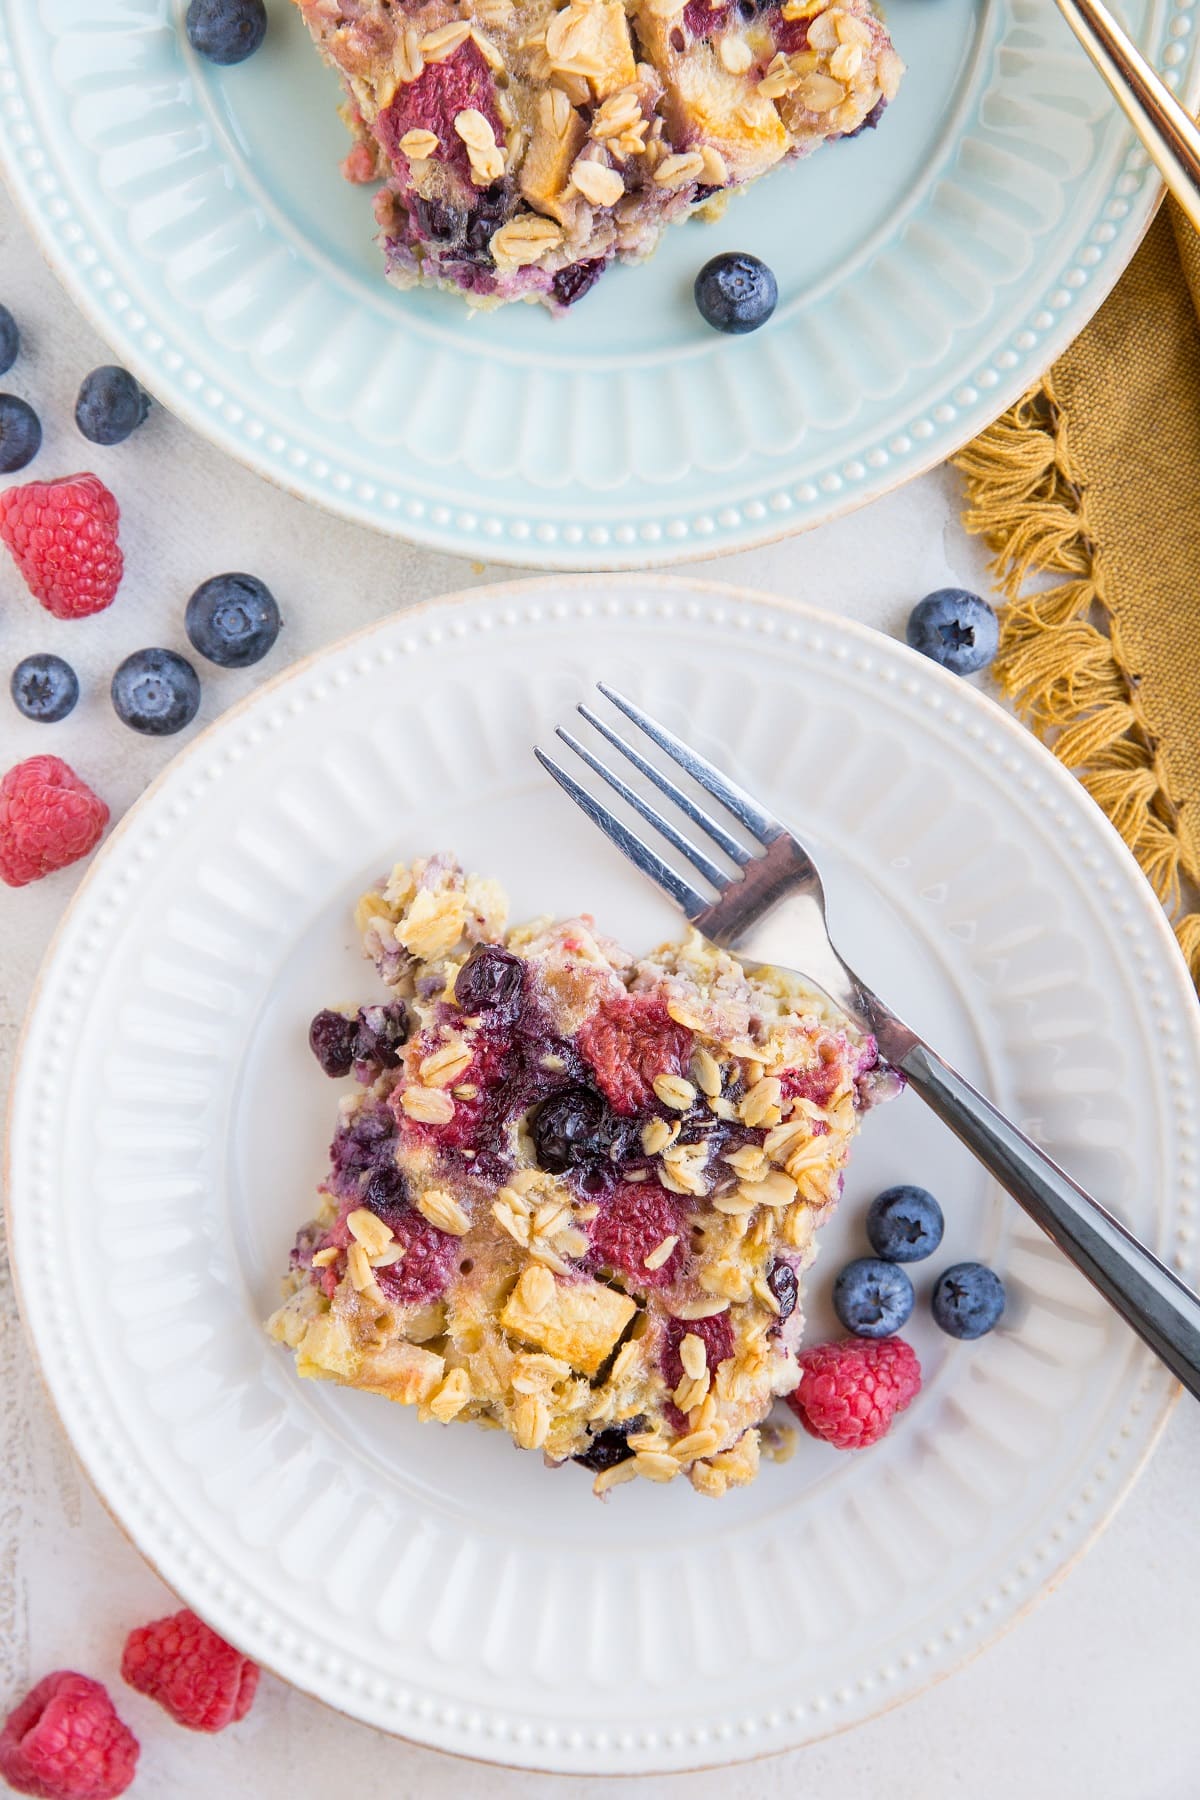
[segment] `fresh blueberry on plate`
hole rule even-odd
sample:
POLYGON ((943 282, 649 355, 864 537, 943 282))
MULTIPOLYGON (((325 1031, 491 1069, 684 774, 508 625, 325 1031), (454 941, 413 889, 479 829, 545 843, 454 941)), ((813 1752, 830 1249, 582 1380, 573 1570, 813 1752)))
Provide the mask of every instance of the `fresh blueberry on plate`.
POLYGON ((0 474, 13 473, 25 467, 36 455, 42 444, 42 427, 37 414, 27 402, 17 396, 0 393, 0 474))
POLYGON ((707 262, 696 277, 694 291, 696 304, 704 320, 716 330, 733 334, 746 334, 765 324, 775 309, 778 296, 776 278, 767 264, 747 253, 722 253, 707 262))
POLYGON ((11 311, 0 303, 0 374, 5 374, 13 367, 19 354, 20 346, 19 330, 11 311))
POLYGON ((903 1183, 885 1190, 871 1203, 866 1220, 866 1231, 869 1242, 878 1256, 896 1264, 923 1260, 939 1247, 944 1231, 944 1217, 939 1203, 926 1189, 903 1183))
POLYGON ((193 49, 212 62, 226 66, 240 63, 258 50, 266 33, 268 20, 264 0, 190 0, 185 21, 186 32, 193 49))
POLYGON ((995 1272, 980 1263, 967 1262, 954 1265, 942 1273, 934 1289, 931 1305, 934 1322, 951 1337, 967 1340, 976 1339, 991 1331, 999 1321, 1005 1309, 1006 1295, 1003 1283, 995 1272))
POLYGON ((838 1318, 845 1328, 856 1335, 873 1339, 889 1336, 900 1330, 911 1314, 914 1303, 914 1291, 909 1277, 896 1263, 876 1258, 860 1258, 846 1265, 837 1277, 833 1288, 833 1305, 838 1318))
POLYGON ((185 627, 192 645, 203 657, 223 667, 242 668, 258 662, 271 650, 279 633, 281 621, 278 606, 268 587, 256 577, 242 573, 228 573, 210 578, 196 590, 186 606, 185 627))
POLYGON ((148 648, 133 653, 115 670, 111 687, 112 701, 119 718, 134 730, 153 736, 173 735, 188 725, 198 712, 201 694, 200 683, 192 664, 174 652, 160 648, 148 648))
POLYGON ((910 614, 906 632, 908 644, 955 674, 970 675, 986 667, 995 658, 999 641, 999 624, 994 610, 981 596, 958 588, 945 588, 933 592, 920 601, 910 614))
POLYGON ((76 423, 83 436, 97 445, 113 446, 126 440, 146 419, 150 405, 149 397, 130 372, 117 365, 103 365, 91 371, 81 384, 75 410, 76 423))
POLYGON ((39 722, 53 723, 67 717, 77 703, 79 696, 79 682, 74 670, 63 658, 49 654, 33 654, 23 659, 13 671, 10 686, 13 700, 18 709, 26 718, 39 722))

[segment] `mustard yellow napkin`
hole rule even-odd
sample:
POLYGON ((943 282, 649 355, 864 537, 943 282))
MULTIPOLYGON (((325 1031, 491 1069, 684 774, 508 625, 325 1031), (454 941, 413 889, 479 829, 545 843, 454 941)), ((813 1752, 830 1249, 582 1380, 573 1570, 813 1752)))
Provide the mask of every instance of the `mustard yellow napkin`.
POLYGON ((1162 208, 1124 277, 1089 325, 1039 384, 955 459, 967 479, 966 527, 988 542, 1006 601, 995 678, 1023 717, 1085 785, 1134 853, 1172 918, 1194 978, 1200 981, 1200 911, 1194 910, 1200 869, 1200 241, 1174 205, 1162 208))

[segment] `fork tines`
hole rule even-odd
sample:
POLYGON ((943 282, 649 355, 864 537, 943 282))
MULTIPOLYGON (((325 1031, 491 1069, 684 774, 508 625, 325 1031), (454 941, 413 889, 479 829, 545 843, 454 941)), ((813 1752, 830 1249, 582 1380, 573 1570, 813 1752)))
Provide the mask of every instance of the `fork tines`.
MULTIPOLYGON (((782 825, 721 771, 639 707, 605 683, 597 683, 600 692, 653 743, 726 810, 755 841, 752 847, 743 843, 705 809, 700 802, 587 706, 579 705, 579 714, 686 818, 703 833, 711 848, 724 854, 739 871, 785 831, 782 825)), ((691 920, 712 906, 712 896, 706 897, 639 834, 539 748, 534 752, 544 768, 624 855, 668 893, 691 920)), ((713 856, 572 734, 560 727, 556 734, 571 751, 713 887, 719 896, 737 876, 713 860, 713 856)))

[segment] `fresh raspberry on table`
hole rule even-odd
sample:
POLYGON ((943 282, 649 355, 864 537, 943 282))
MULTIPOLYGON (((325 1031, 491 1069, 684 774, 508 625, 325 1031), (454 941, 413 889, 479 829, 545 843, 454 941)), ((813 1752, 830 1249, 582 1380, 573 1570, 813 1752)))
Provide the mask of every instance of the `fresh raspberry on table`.
POLYGON ((126 1641, 120 1670, 125 1681, 137 1690, 160 1703, 179 1724, 196 1731, 214 1733, 245 1717, 254 1699, 259 1677, 258 1666, 217 1635, 191 1611, 187 1609, 131 1631, 126 1641))
POLYGON ((81 474, 50 482, 34 481, 0 492, 0 538, 10 550, 31 592, 46 609, 60 619, 79 619, 106 609, 116 596, 125 565, 118 541, 119 506, 109 489, 93 474, 81 474))
POLYGON ((99 1682, 76 1672, 62 1670, 46 1675, 9 1716, 0 1735, 0 1775, 13 1791, 50 1800, 115 1800, 132 1784, 139 1755, 139 1742, 116 1714, 106 1689, 99 1682))
POLYGON ((25 886, 86 856, 99 840, 110 817, 108 806, 59 757, 44 755, 30 758, 12 767, 0 781, 0 880, 12 887, 25 886))
POLYGON ((607 1196, 597 1196, 600 1210, 590 1226, 591 1262, 626 1273, 645 1289, 665 1286, 676 1280, 682 1270, 686 1248, 686 1231, 676 1199, 655 1182, 617 1184, 607 1196), (646 1257, 652 1257, 666 1240, 673 1237, 677 1240, 662 1263, 655 1267, 646 1267, 646 1257))
POLYGON ((871 1341, 853 1337, 813 1347, 800 1355, 800 1382, 786 1401, 809 1433, 844 1450, 869 1446, 885 1436, 895 1415, 906 1408, 921 1388, 921 1368, 915 1352, 904 1340, 894 1337, 871 1341))
POLYGON ((576 1042, 615 1112, 627 1117, 654 1104, 653 1079, 660 1074, 682 1074, 688 1066, 693 1042, 692 1033, 672 1019, 663 1000, 658 995, 632 994, 607 1001, 581 1028, 576 1042))

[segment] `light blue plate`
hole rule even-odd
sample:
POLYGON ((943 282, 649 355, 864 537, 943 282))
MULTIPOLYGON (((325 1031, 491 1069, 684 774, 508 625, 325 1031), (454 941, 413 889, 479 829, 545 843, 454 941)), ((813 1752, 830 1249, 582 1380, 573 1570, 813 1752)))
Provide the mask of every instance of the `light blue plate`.
MULTIPOLYGON (((338 90, 288 0, 273 0, 266 46, 241 68, 219 71, 192 56, 181 31, 183 0, 0 0, 0 150, 9 180, 62 279, 123 358, 166 405, 269 478, 346 515, 451 552, 553 567, 640 567, 750 546, 856 506, 947 456, 1014 398, 1080 329, 1133 252, 1158 190, 1145 158, 1049 0, 893 0, 887 19, 910 72, 880 128, 773 175, 732 202, 722 223, 677 227, 650 265, 615 270, 562 322, 528 306, 475 317, 453 297, 388 288, 374 246, 370 194, 342 183, 338 90), (703 326, 689 298, 693 274, 708 255, 727 248, 751 249, 776 268, 782 299, 774 320, 751 338, 725 340, 703 326)), ((1130 24, 1174 87, 1191 91, 1195 71, 1193 0, 1131 0, 1130 24)))

